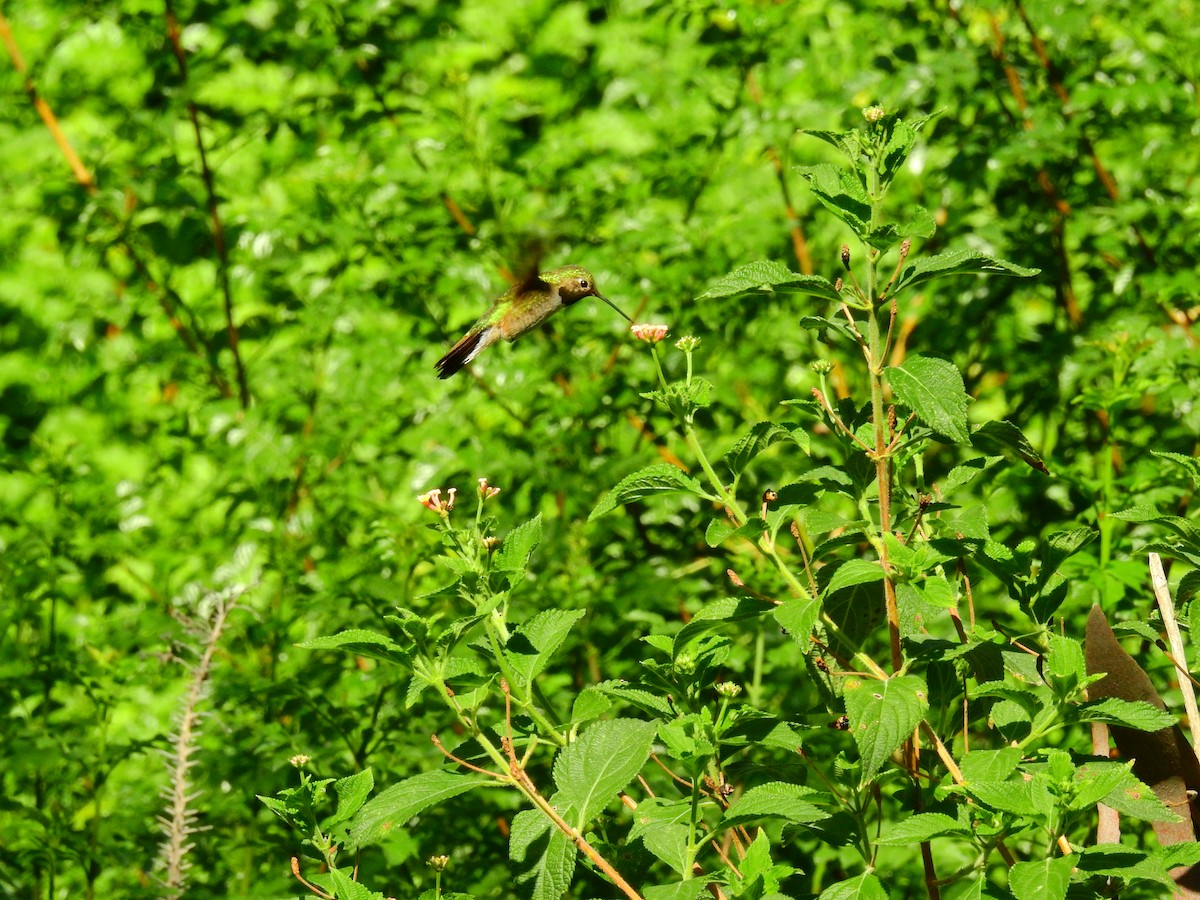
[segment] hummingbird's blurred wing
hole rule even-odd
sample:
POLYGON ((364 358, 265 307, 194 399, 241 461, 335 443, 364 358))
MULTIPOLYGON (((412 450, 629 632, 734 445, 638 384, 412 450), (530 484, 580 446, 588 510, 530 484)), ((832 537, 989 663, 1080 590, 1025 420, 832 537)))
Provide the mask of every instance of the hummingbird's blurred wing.
POLYGON ((530 292, 549 293, 552 291, 551 285, 542 278, 537 268, 533 267, 525 273, 521 279, 514 285, 515 291, 518 296, 524 295, 530 292))

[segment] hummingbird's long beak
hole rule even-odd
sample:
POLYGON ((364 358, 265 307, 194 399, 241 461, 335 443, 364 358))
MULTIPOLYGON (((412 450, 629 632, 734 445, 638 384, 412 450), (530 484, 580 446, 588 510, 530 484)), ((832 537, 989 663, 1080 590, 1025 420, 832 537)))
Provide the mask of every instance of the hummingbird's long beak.
POLYGON ((598 293, 595 293, 596 296, 611 307, 623 317, 632 324, 633 320, 615 305, 614 303, 598 293))

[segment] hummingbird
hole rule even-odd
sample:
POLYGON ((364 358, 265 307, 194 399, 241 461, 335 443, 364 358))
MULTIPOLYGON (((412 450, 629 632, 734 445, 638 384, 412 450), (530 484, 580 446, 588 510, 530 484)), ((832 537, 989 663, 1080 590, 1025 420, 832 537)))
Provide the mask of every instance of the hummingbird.
POLYGON ((632 324, 632 319, 597 291, 594 278, 588 270, 578 265, 569 265, 539 273, 534 269, 524 278, 495 299, 489 309, 471 328, 435 365, 439 378, 445 379, 457 372, 489 346, 501 338, 510 342, 534 328, 562 307, 571 305, 588 296, 594 296, 602 300, 632 324))

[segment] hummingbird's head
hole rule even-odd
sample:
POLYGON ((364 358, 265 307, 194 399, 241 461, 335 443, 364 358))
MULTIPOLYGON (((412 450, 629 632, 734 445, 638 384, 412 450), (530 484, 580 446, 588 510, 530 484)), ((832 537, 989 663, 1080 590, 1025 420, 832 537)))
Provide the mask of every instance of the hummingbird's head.
POLYGON ((601 297, 595 286, 595 279, 589 271, 579 266, 568 266, 543 274, 542 278, 548 280, 553 277, 552 283, 558 286, 560 296, 564 305, 568 306, 588 296, 601 297))
POLYGON ((596 289, 594 276, 582 266, 571 265, 543 273, 541 277, 545 282, 558 286, 559 296, 564 306, 568 306, 588 296, 595 296, 610 306, 628 321, 632 322, 631 318, 604 296, 596 289))

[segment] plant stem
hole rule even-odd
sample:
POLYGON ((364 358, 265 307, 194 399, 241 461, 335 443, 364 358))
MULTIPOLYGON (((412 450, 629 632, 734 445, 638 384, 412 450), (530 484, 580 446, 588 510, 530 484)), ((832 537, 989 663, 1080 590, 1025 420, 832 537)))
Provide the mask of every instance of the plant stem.
MULTIPOLYGON (((867 314, 869 376, 875 449, 871 455, 875 463, 879 502, 879 536, 878 551, 884 574, 884 589, 893 671, 899 671, 904 663, 900 640, 900 622, 894 581, 892 580, 885 537, 890 534, 892 526, 890 504, 891 482, 891 456, 887 431, 887 418, 884 404, 883 367, 885 350, 880 332, 876 299, 878 288, 878 251, 869 247, 866 258, 866 292, 871 311, 867 314)), ((881 199, 881 188, 877 167, 872 165, 870 169, 870 194, 872 201, 872 221, 874 222, 881 199)))

